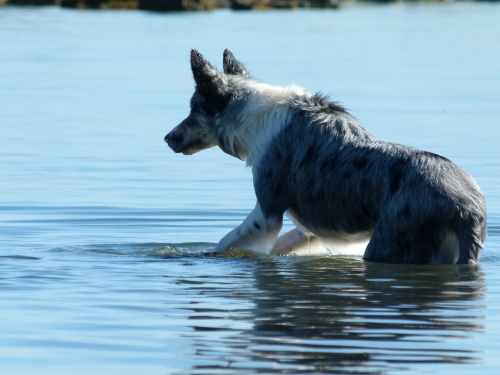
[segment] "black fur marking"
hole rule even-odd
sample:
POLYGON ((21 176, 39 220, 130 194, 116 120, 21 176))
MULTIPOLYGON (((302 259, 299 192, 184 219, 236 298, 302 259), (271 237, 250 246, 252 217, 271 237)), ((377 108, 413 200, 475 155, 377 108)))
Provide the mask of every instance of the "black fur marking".
POLYGON ((390 175, 389 190, 390 195, 394 195, 398 189, 400 185, 401 181, 405 175, 405 162, 400 160, 394 162, 391 166, 389 170, 390 175))
POLYGON ((225 48, 223 56, 223 68, 225 74, 237 75, 241 75, 249 78, 249 73, 244 65, 236 59, 232 52, 225 48))
POLYGON ((348 180, 352 178, 355 173, 356 172, 352 169, 344 169, 342 175, 342 177, 344 180, 348 180))
POLYGON ((358 232, 361 231, 369 231, 373 229, 374 225, 374 221, 372 215, 368 214, 365 210, 362 210, 362 212, 357 214, 354 216, 354 220, 353 227, 355 226, 357 230, 353 232, 353 234, 358 232))
POLYGON ((408 203, 406 203, 403 208, 403 213, 404 217, 409 217, 411 214, 411 210, 408 203))
POLYGON ((348 114, 348 110, 338 103, 330 100, 329 97, 320 93, 317 93, 309 97, 301 97, 297 101, 303 104, 298 106, 307 111, 314 112, 324 112, 329 113, 348 114))
POLYGON ((442 224, 439 220, 433 219, 429 219, 420 225, 417 229, 415 233, 415 243, 419 252, 419 257, 422 257, 428 261, 430 261, 432 257, 433 252, 438 250, 441 244, 443 237, 442 228, 441 230, 442 224))
POLYGON ((368 158, 364 157, 360 157, 352 161, 354 169, 358 171, 364 170, 368 164, 368 158))
POLYGON ((217 71, 200 53, 195 50, 191 50, 191 64, 193 76, 196 83, 196 90, 199 91, 201 95, 208 99, 210 103, 216 107, 218 111, 224 109, 228 102, 227 84, 222 74, 217 71))
POLYGON ((316 146, 313 142, 313 144, 309 145, 306 152, 305 153, 300 164, 301 164, 301 167, 308 166, 306 165, 311 165, 311 163, 315 163, 313 161, 315 158, 316 150, 316 146))

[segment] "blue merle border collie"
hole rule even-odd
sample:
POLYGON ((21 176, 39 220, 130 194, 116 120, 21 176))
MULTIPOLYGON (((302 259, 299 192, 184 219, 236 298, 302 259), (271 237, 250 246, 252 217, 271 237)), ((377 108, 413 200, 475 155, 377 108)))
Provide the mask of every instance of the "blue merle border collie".
POLYGON ((311 94, 297 86, 280 87, 260 82, 251 77, 246 68, 228 49, 223 52, 223 73, 214 68, 199 52, 191 50, 191 65, 196 87, 190 103, 191 110, 188 116, 166 136, 165 140, 174 152, 189 155, 216 145, 226 153, 245 161, 252 169, 257 202, 255 208, 241 224, 220 240, 214 251, 240 249, 269 254, 362 254, 364 260, 397 263, 436 264, 476 263, 487 235, 485 198, 475 180, 458 166, 442 156, 413 148, 376 139, 342 106, 319 94, 311 94), (285 212, 297 227, 279 237, 285 212))

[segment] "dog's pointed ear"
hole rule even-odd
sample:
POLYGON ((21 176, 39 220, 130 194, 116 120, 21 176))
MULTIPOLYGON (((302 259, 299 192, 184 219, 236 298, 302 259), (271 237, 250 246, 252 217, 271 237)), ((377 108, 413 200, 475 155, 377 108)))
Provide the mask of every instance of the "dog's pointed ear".
POLYGON ((197 90, 199 90, 201 94, 214 99, 218 99, 222 100, 226 92, 227 86, 227 79, 216 69, 196 50, 192 49, 191 52, 191 67, 197 90))
POLYGON ((223 68, 225 74, 237 75, 241 75, 246 77, 250 76, 246 68, 241 62, 237 60, 233 54, 229 49, 225 49, 223 56, 223 68))

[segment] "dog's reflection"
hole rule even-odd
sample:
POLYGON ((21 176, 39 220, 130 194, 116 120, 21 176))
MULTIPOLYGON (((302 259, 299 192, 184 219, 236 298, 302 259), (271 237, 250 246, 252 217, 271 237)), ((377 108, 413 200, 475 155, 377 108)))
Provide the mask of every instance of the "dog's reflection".
MULTIPOLYGON (((481 353, 463 344, 463 339, 474 338, 475 334, 484 330, 482 303, 485 287, 485 277, 480 266, 418 266, 371 263, 355 258, 267 257, 248 262, 253 269, 254 284, 247 287, 240 285, 217 285, 206 279, 199 284, 185 285, 192 291, 196 290, 199 296, 222 298, 219 309, 210 310, 198 302, 192 304, 190 317, 194 331, 190 338, 194 340, 197 362, 211 362, 210 369, 228 367, 236 370, 241 366, 266 366, 266 373, 283 373, 284 369, 292 371, 339 373, 353 372, 363 366, 363 373, 380 373, 421 363, 466 363, 480 361, 481 353), (210 328, 202 326, 200 319, 207 320, 211 313, 210 328)), ((201 369, 195 364, 193 372, 201 369)), ((246 277, 251 278, 251 271, 246 277)))

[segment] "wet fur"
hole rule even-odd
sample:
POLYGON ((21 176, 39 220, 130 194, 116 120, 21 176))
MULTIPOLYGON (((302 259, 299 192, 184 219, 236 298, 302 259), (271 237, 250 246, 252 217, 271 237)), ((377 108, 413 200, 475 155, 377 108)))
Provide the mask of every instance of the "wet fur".
POLYGON ((339 253, 353 244, 358 244, 365 260, 401 263, 472 263, 478 260, 486 234, 486 209, 484 197, 475 181, 462 169, 444 157, 428 152, 376 139, 342 106, 319 94, 311 94, 296 86, 280 87, 258 82, 251 77, 246 69, 227 49, 224 53, 224 73, 220 73, 194 49, 191 54, 191 65, 196 85, 189 116, 164 138, 174 151, 189 154, 217 145, 225 152, 242 160, 252 167, 257 204, 245 221, 222 239, 215 250, 221 251, 236 247, 267 253, 310 253, 312 246, 318 252, 339 253), (277 239, 285 211, 299 228, 277 239))

